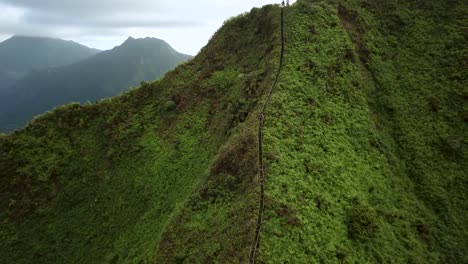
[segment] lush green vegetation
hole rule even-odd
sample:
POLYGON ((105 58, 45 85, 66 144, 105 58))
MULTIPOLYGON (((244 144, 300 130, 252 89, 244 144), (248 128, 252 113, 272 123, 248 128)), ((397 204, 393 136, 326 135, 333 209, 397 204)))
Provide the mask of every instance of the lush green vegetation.
POLYGON ((463 46, 466 41, 466 33, 462 33, 461 23, 466 6, 460 1, 300 1, 287 12, 287 39, 284 69, 279 88, 272 99, 265 125, 265 147, 270 154, 267 176, 267 217, 262 228, 261 260, 267 263, 387 263, 462 263, 467 261, 467 225, 465 220, 468 212, 466 197, 468 163, 466 149, 466 74, 461 73, 467 53, 463 46))
MULTIPOLYGON (((413 1, 379 0, 318 1, 301 0, 286 10, 286 41, 285 64, 278 86, 267 109, 264 132, 266 167, 266 211, 262 228, 258 263, 467 263, 466 189, 468 165, 466 149, 466 75, 462 70, 467 57, 463 45, 466 39, 461 22, 467 5, 461 1, 413 1)), ((198 56, 167 74, 164 78, 95 104, 70 104, 36 118, 25 128, 10 135, 0 135, 0 232, 2 261, 13 263, 246 263, 255 228, 258 198, 257 173, 257 146, 258 108, 278 68, 280 47, 279 6, 267 6, 228 20, 198 56)))
POLYGON ((0 138, 0 192, 3 196, 0 206, 2 225, 0 232, 3 243, 0 253, 5 261, 17 263, 96 263, 173 262, 179 259, 194 263, 214 258, 224 262, 235 258, 242 259, 247 255, 254 225, 253 221, 257 198, 254 185, 256 159, 255 134, 256 118, 253 112, 261 96, 273 77, 277 53, 277 15, 280 8, 269 6, 231 20, 218 32, 196 58, 168 73, 162 80, 148 83, 115 98, 107 99, 96 104, 73 104, 57 108, 52 112, 36 117, 26 128, 0 138))
POLYGON ((161 77, 168 71, 173 69, 179 64, 188 60, 190 56, 176 52, 169 44, 161 40, 152 38, 138 39, 129 38, 121 45, 111 50, 102 52, 88 59, 69 65, 34 72, 16 83, 9 89, 0 92, 0 131, 9 132, 22 126, 34 116, 53 109, 54 107, 72 102, 79 102, 84 103, 88 101, 94 102, 104 98, 117 95, 125 91, 131 86, 137 85, 143 80, 153 80, 161 77))

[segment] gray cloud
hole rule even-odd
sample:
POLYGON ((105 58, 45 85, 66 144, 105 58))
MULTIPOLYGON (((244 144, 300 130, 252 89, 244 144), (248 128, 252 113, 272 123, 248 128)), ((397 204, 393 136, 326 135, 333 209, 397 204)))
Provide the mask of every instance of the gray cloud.
MULTIPOLYGON (((173 14, 170 17, 163 14, 163 10, 169 11, 164 6, 161 1, 147 0, 79 0, 81 1, 72 0, 0 0, 0 4, 22 11, 21 20, 15 22, 19 29, 29 25, 36 27, 58 26, 62 27, 67 26, 80 27, 113 28, 129 28, 133 27, 148 28, 156 28, 196 26, 201 22, 193 20, 173 14)), ((5 33, 5 22, 0 27, 0 33, 5 33)))
POLYGON ((180 27, 195 26, 200 24, 201 22, 180 20, 170 20, 168 19, 164 20, 153 18, 149 18, 145 16, 132 15, 112 16, 86 16, 84 17, 70 16, 62 14, 40 12, 42 13, 29 13, 24 16, 24 23, 31 24, 49 26, 53 25, 70 26, 95 27, 98 28, 125 28, 140 27, 144 28, 147 27, 151 28, 160 27, 180 27))
POLYGON ((220 27, 225 19, 249 10, 255 6, 280 2, 280 0, 202 0, 198 1, 190 0, 0 0, 0 36, 22 35, 45 36, 69 39, 94 47, 102 49, 107 49, 119 44, 129 36, 140 37, 152 36, 165 39, 181 51, 194 54, 207 42, 216 29, 220 27))
POLYGON ((129 11, 154 10, 159 10, 162 8, 161 1, 143 0, 135 0, 133 1, 123 0, 59 0, 0 0, 0 4, 2 2, 13 6, 25 8, 33 12, 44 11, 48 13, 53 13, 55 12, 63 14, 111 14, 122 10, 129 11))

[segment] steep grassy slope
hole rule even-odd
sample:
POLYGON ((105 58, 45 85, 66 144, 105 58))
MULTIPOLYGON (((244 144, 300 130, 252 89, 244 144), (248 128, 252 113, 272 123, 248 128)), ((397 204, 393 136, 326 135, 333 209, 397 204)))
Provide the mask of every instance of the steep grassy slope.
MULTIPOLYGON (((196 187, 190 197, 183 205, 179 213, 174 216, 163 233, 163 237, 158 246, 156 257, 151 260, 156 263, 248 263, 249 252, 256 226, 258 201, 257 160, 257 133, 260 102, 264 102, 267 90, 271 85, 278 67, 280 52, 280 11, 278 7, 270 7, 261 10, 255 9, 249 14, 236 18, 234 23, 227 23, 218 33, 233 36, 225 41, 236 41, 238 49, 228 51, 240 54, 242 58, 254 58, 256 52, 252 47, 260 48, 268 51, 268 65, 260 64, 249 59, 245 65, 249 70, 240 76, 245 80, 246 90, 241 94, 236 94, 242 99, 230 107, 248 109, 252 109, 247 112, 242 109, 240 118, 247 116, 246 120, 236 128, 237 133, 230 137, 229 141, 221 148, 205 178, 196 187), (256 98, 254 104, 246 98, 256 98), (236 40, 237 36, 242 36, 242 40, 236 40), (255 17, 259 17, 259 21, 251 19, 255 17), (257 91, 261 87, 261 92, 257 91)), ((218 85, 224 86, 223 82, 230 82, 235 75, 224 79, 216 78, 218 85)))
MULTIPOLYGON (((257 263, 467 263, 467 202, 466 104, 465 41, 462 19, 467 5, 460 1, 322 1, 300 0, 285 11, 286 48, 280 82, 267 109, 264 130, 264 144, 266 168, 266 209, 257 263)), ((6 262, 34 263, 246 263, 254 235, 258 207, 257 154, 258 107, 275 76, 280 56, 279 6, 268 6, 229 20, 197 57, 166 75, 163 79, 95 105, 70 105, 38 118, 23 130, 0 138, 0 213, 3 220, 0 233, 5 245, 0 251, 6 262)))
MULTIPOLYGON (((267 6, 226 22, 224 26, 196 58, 167 74, 163 79, 94 105, 68 105, 36 118, 26 128, 0 138, 0 209, 1 221, 0 236, 3 242, 0 249, 1 261, 7 263, 131 263, 147 261, 168 262, 183 258, 186 250, 176 248, 160 251, 173 245, 171 235, 172 223, 186 220, 186 200, 193 204, 199 224, 193 223, 192 233, 185 235, 185 239, 205 237, 203 241, 191 242, 196 248, 187 248, 197 262, 210 257, 226 261, 234 257, 241 259, 247 255, 254 225, 242 225, 254 218, 255 196, 250 189, 255 173, 255 161, 242 154, 255 155, 255 130, 241 130, 250 123, 255 124, 254 109, 266 86, 270 85, 277 54, 277 21, 278 7, 267 6), (223 207, 224 202, 239 197, 243 198, 231 207, 223 207), (233 219, 239 219, 238 225, 230 225, 233 219), (208 224, 216 225, 219 229, 210 229, 208 224), (247 166, 240 168, 239 161, 247 166), (223 232, 216 236, 212 232, 223 232)), ((188 228, 180 224, 179 229, 188 228)))
POLYGON ((462 1, 300 1, 287 13, 285 66, 279 87, 272 99, 265 125, 265 147, 270 156, 267 175, 267 213, 261 236, 260 260, 266 263, 387 263, 464 263, 468 261, 467 224, 466 219, 468 210, 466 197, 468 164, 466 143, 467 90, 466 73, 462 73, 467 56, 464 46, 466 35, 462 30, 461 23, 466 6, 462 1))
POLYGON ((57 106, 74 102, 79 102, 83 103, 89 101, 95 102, 104 98, 117 95, 127 90, 131 86, 139 85, 141 81, 152 80, 162 77, 168 71, 173 69, 179 64, 188 60, 190 56, 179 53, 163 40, 153 38, 135 39, 130 37, 121 45, 111 50, 102 52, 88 59, 68 65, 35 72, 17 82, 9 89, 5 91, 0 91, 0 132, 9 132, 22 126, 33 117, 57 106))

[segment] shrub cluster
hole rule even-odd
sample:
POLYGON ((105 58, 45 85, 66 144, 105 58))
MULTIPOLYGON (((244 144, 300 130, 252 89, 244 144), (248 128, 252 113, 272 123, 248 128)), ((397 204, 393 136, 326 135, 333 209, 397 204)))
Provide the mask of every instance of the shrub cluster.
POLYGON ((366 206, 359 206, 351 208, 348 212, 348 221, 347 219, 348 234, 350 238, 363 241, 368 240, 374 237, 378 231, 379 228, 378 223, 378 218, 377 214, 373 208, 366 206))

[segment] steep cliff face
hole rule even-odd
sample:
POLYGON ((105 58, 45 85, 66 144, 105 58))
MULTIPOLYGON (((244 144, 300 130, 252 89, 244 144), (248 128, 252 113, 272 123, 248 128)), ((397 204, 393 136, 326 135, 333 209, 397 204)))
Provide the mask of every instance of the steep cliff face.
POLYGON ((166 75, 163 79, 94 105, 69 105, 35 119, 25 129, 0 138, 0 215, 3 220, 0 233, 5 242, 0 253, 9 262, 34 263, 241 263, 248 262, 256 228, 260 229, 260 244, 256 261, 262 263, 384 263, 462 263, 467 261, 466 193, 468 164, 466 149, 466 74, 462 71, 466 61, 462 20, 466 4, 461 1, 300 1, 284 10, 284 62, 278 84, 265 111, 263 147, 266 177, 264 218, 259 227, 257 222, 260 191, 258 177, 258 135, 260 107, 265 101, 278 69, 281 52, 280 6, 267 6, 227 21, 197 57, 166 75))

